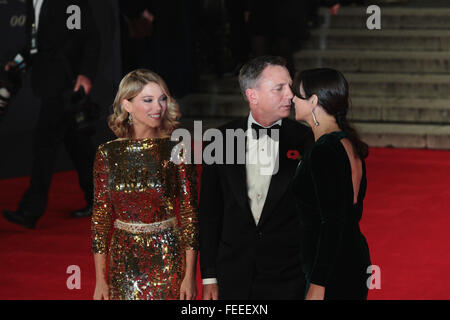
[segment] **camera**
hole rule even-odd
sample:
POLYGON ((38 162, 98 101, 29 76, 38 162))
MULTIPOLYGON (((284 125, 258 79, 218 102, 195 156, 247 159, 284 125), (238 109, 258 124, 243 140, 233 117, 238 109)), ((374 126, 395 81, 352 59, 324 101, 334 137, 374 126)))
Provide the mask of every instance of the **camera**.
POLYGON ((21 73, 21 66, 19 65, 11 67, 8 71, 5 71, 4 66, 2 64, 0 72, 0 121, 2 121, 7 111, 11 101, 16 95, 20 88, 22 84, 21 73))
POLYGON ((100 109, 99 105, 95 103, 91 100, 90 96, 86 94, 82 86, 78 91, 74 92, 71 90, 66 92, 63 96, 64 102, 69 118, 70 125, 72 126, 77 133, 89 135, 94 135, 96 128, 96 123, 99 118, 100 114, 100 109))

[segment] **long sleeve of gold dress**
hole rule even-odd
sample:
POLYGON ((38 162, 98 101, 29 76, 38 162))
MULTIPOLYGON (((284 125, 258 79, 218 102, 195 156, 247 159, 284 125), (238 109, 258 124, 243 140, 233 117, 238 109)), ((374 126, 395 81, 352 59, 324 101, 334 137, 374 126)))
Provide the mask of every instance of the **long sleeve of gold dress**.
POLYGON ((111 141, 100 146, 96 155, 94 167, 94 203, 92 219, 92 252, 106 254, 108 258, 108 280, 110 288, 110 299, 138 299, 155 300, 178 299, 181 284, 185 271, 185 250, 198 250, 197 185, 195 166, 185 163, 181 148, 168 138, 135 140, 127 139, 111 141))

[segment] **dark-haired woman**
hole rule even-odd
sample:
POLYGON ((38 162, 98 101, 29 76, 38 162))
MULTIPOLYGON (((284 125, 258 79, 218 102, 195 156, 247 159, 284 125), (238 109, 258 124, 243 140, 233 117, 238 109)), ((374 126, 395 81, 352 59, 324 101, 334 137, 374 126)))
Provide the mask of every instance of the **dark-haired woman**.
POLYGON ((368 146, 361 141, 356 131, 349 123, 346 116, 349 106, 349 93, 348 84, 341 72, 331 69, 320 68, 304 71, 297 75, 293 86, 296 120, 306 122, 311 126, 315 139, 315 144, 304 156, 297 170, 293 183, 293 189, 295 193, 302 227, 302 248, 301 253, 303 268, 307 281, 306 300, 366 299, 368 292, 367 281, 370 275, 370 257, 367 242, 360 230, 359 223, 362 215, 364 198, 367 184, 364 159, 368 156, 368 146))

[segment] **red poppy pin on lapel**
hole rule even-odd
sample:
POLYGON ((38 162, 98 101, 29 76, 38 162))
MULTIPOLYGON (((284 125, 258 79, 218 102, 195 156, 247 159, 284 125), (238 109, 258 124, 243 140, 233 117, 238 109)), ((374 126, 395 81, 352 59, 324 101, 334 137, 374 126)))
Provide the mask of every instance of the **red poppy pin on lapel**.
POLYGON ((295 150, 289 150, 287 153, 287 158, 294 160, 299 160, 301 159, 301 155, 300 155, 299 151, 295 150))

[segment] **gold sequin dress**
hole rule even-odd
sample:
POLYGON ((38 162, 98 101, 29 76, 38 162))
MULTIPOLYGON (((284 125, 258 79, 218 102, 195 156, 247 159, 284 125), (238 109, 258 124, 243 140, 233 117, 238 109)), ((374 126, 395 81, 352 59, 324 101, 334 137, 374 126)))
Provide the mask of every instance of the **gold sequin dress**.
POLYGON ((195 165, 185 164, 182 151, 179 145, 168 138, 133 140, 121 139, 108 142, 100 146, 97 152, 94 167, 94 202, 92 220, 92 249, 94 253, 107 254, 109 263, 108 270, 108 279, 110 290, 110 299, 139 299, 154 300, 179 299, 179 293, 185 270, 185 250, 198 250, 197 185, 195 165))

